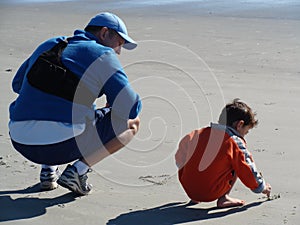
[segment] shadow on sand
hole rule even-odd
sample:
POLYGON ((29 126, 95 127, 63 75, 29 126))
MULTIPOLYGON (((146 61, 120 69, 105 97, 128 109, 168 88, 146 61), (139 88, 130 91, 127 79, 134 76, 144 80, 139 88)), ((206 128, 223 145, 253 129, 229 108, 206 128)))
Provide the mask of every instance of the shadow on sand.
POLYGON ((35 185, 22 190, 0 191, 0 206, 1 210, 0 215, 0 222, 6 221, 10 221, 35 217, 40 216, 46 213, 46 209, 53 206, 58 205, 62 205, 73 201, 79 196, 71 192, 65 194, 54 198, 44 198, 32 197, 31 194, 35 194, 41 192, 38 184, 35 185), (13 194, 23 194, 26 196, 21 198, 12 199, 11 196, 13 194))
POLYGON ((203 209, 199 208, 190 208, 194 205, 190 203, 179 202, 171 203, 145 210, 141 210, 122 214, 115 218, 108 221, 107 225, 126 225, 141 224, 141 220, 143 225, 159 225, 157 224, 170 225, 205 220, 227 216, 227 215, 241 212, 253 207, 257 206, 263 203, 264 201, 258 202, 251 203, 241 207, 223 209, 219 209, 215 207, 203 209))

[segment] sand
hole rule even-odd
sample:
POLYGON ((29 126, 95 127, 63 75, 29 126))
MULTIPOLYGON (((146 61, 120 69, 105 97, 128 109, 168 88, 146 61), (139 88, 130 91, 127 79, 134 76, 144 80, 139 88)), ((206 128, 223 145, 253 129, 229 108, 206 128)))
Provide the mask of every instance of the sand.
POLYGON ((300 6, 296 3, 273 5, 245 4, 228 4, 224 1, 182 4, 158 5, 152 7, 143 5, 138 7, 106 1, 101 4, 90 1, 56 3, 1 4, 0 11, 0 60, 0 94, 0 173, 2 180, 0 187, 0 223, 5 224, 57 224, 160 225, 183 224, 256 224, 267 225, 298 224, 300 220, 299 161, 300 154, 297 145, 300 116, 300 70, 299 66, 300 46, 300 6), (119 15, 126 23, 131 36, 139 42, 139 47, 133 51, 123 50, 120 59, 133 86, 143 99, 142 123, 139 134, 126 148, 95 166, 89 178, 94 187, 93 193, 84 197, 76 197, 66 189, 60 188, 50 192, 40 192, 38 187, 40 167, 24 158, 12 148, 7 128, 8 118, 8 106, 15 96, 11 89, 11 81, 18 68, 40 42, 55 35, 71 35, 75 29, 82 29, 92 16, 101 11, 111 11, 119 15), (245 137, 257 165, 273 188, 272 194, 273 200, 268 200, 261 195, 254 194, 238 180, 231 195, 246 200, 246 206, 229 209, 215 209, 216 202, 187 205, 189 200, 178 182, 174 157, 179 140, 188 132, 216 121, 223 105, 237 97, 247 102, 257 113, 260 124, 245 137))

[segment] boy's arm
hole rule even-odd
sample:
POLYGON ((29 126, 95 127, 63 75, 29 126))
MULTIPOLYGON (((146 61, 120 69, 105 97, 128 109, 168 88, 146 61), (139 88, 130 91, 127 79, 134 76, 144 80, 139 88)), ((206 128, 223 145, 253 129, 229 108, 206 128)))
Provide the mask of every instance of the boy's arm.
POLYGON ((255 193, 260 193, 264 192, 267 188, 268 184, 267 185, 262 175, 257 169, 254 161, 251 154, 250 153, 247 149, 245 143, 238 137, 233 137, 234 141, 237 143, 238 147, 234 152, 233 158, 234 162, 234 170, 236 171, 237 175, 243 183, 255 193))
POLYGON ((175 155, 176 164, 179 169, 181 169, 188 161, 196 149, 198 142, 198 140, 199 134, 197 130, 195 130, 191 132, 191 133, 187 135, 180 141, 178 149, 175 155))
POLYGON ((178 149, 175 155, 176 164, 179 169, 181 169, 185 164, 186 158, 187 144, 189 140, 189 136, 187 135, 180 141, 178 149))

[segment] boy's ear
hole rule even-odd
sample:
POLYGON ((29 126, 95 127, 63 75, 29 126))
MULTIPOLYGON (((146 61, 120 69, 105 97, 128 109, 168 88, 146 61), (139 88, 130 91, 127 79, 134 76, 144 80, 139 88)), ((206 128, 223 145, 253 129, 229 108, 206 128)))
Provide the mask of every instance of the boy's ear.
POLYGON ((237 122, 236 127, 237 131, 238 129, 243 127, 245 122, 243 121, 245 120, 240 120, 238 121, 237 122))
POLYGON ((237 130, 240 128, 242 128, 244 125, 244 120, 237 120, 239 121, 235 121, 233 124, 233 128, 237 130))

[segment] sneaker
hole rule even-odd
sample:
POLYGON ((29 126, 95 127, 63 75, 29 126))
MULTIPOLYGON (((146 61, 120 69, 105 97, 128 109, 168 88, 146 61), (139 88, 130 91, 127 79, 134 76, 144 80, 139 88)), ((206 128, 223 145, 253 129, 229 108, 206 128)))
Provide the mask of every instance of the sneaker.
POLYGON ((61 174, 61 173, 57 167, 57 170, 55 171, 53 171, 49 169, 42 169, 40 175, 40 185, 41 189, 45 191, 50 190, 56 189, 58 186, 57 181, 59 178, 61 174))
POLYGON ((88 179, 87 173, 91 171, 92 170, 89 170, 84 174, 80 176, 77 171, 76 167, 75 167, 72 165, 68 165, 58 180, 57 183, 63 187, 64 187, 80 195, 85 195, 89 194, 92 188, 92 185, 88 183, 87 182, 87 177, 88 179))

